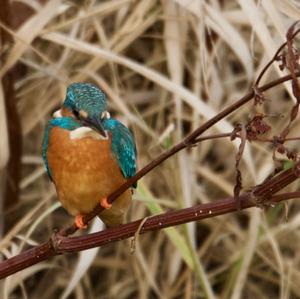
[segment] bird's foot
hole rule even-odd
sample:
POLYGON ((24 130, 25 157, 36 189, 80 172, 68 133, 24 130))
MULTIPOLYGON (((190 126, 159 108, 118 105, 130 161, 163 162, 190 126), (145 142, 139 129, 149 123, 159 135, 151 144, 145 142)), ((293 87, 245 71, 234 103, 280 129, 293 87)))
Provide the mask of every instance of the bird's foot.
POLYGON ((108 203, 107 197, 105 197, 100 200, 100 205, 105 209, 110 209, 112 206, 112 204, 108 203))
POLYGON ((76 214, 75 221, 75 225, 76 225, 78 229, 83 229, 87 228, 87 225, 84 223, 83 218, 84 215, 80 214, 78 214, 77 216, 76 214))

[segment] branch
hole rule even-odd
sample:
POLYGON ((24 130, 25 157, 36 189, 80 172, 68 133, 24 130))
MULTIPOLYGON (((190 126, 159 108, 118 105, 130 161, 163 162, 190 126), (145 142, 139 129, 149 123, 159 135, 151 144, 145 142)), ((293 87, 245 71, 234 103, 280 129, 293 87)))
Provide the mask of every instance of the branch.
MULTIPOLYGON (((54 256, 66 252, 75 252, 86 249, 103 245, 134 236, 138 230, 140 234, 150 231, 157 230, 171 226, 207 218, 236 211, 239 209, 245 209, 258 205, 256 204, 275 203, 287 199, 299 197, 300 193, 296 192, 274 196, 274 194, 298 178, 300 171, 300 162, 293 168, 285 171, 256 187, 252 191, 242 195, 237 198, 240 203, 240 207, 237 207, 236 200, 232 197, 212 203, 198 205, 190 208, 169 212, 148 218, 140 230, 139 227, 143 219, 139 220, 113 228, 107 229, 100 232, 79 237, 65 237, 73 233, 78 229, 74 225, 62 230, 55 234, 46 242, 25 251, 16 256, 6 260, 0 263, 0 279, 54 256)), ((216 123, 249 101, 254 97, 254 89, 239 100, 222 111, 191 133, 181 142, 170 149, 164 152, 142 169, 108 197, 108 200, 111 204, 120 195, 142 177, 171 156, 183 149, 191 146, 200 141, 197 138, 216 123)), ((291 75, 286 75, 263 86, 255 89, 262 92, 291 79, 291 75)), ((103 209, 99 205, 93 212, 85 216, 83 220, 87 223, 103 209)), ((300 72, 296 72, 296 76, 300 77, 300 72)))
MULTIPOLYGON (((289 41, 287 41, 282 44, 281 45, 276 52, 273 57, 266 65, 260 73, 256 81, 255 82, 255 86, 258 86, 262 78, 266 72, 270 67, 273 63, 277 61, 279 57, 279 55, 283 49, 287 46, 288 42, 289 41)), ((291 41, 292 40, 297 36, 300 31, 300 29, 299 29, 292 33, 293 34, 289 37, 291 41)), ((295 28, 293 27, 300 21, 296 21, 291 27, 291 28, 295 28)))
MULTIPOLYGON (((21 253, 20 254, 1 263, 0 264, 0 279, 4 278, 14 273, 54 256, 67 252, 75 252, 95 247, 101 246, 128 238, 134 236, 140 225, 142 219, 133 222, 108 229, 103 231, 79 237, 64 237, 57 234, 47 242, 21 253)), ((189 208, 154 216, 147 219, 139 233, 141 234, 149 231, 153 231, 171 226, 212 217, 219 215, 233 212, 237 210, 236 200, 232 197, 213 203, 199 205, 189 208)), ((256 205, 249 194, 238 197, 241 205, 240 209, 246 209, 256 205)), ((281 201, 285 199, 300 197, 300 192, 290 194, 284 194, 277 196, 273 196, 269 202, 273 203, 281 201)))
POLYGON ((54 256, 67 252, 76 252, 87 249, 104 245, 125 239, 133 236, 138 232, 141 234, 193 221, 198 221, 204 219, 245 209, 259 205, 265 206, 285 200, 300 197, 300 192, 287 193, 274 196, 274 194, 300 177, 300 161, 294 167, 281 173, 237 198, 231 197, 211 203, 197 205, 193 207, 183 209, 164 213, 147 218, 140 229, 140 225, 143 219, 104 230, 99 232, 78 237, 65 237, 58 233, 53 235, 51 239, 41 245, 34 247, 0 263, 0 279, 1 279, 28 267, 54 256))
MULTIPOLYGON (((253 88, 250 92, 236 102, 226 108, 215 116, 210 119, 201 126, 188 135, 185 139, 170 149, 164 152, 139 171, 116 190, 108 196, 108 202, 112 203, 124 192, 129 188, 136 182, 145 175, 164 161, 181 150, 191 146, 199 141, 197 138, 206 131, 219 121, 227 116, 254 98, 255 92, 253 88)), ((292 75, 286 75, 269 83, 264 85, 259 88, 255 89, 263 92, 267 90, 292 79, 292 75)), ((91 213, 87 214, 82 218, 85 225, 103 210, 102 206, 98 205, 91 213)), ((63 236, 72 235, 79 228, 74 224, 67 228, 63 229, 58 233, 63 236)), ((300 72, 296 72, 296 76, 299 77, 300 76, 300 72)))

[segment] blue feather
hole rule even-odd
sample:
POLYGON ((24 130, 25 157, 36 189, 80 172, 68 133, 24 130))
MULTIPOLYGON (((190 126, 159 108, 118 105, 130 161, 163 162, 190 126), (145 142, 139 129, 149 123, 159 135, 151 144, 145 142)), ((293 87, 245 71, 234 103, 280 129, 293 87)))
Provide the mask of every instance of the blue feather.
MULTIPOLYGON (((135 175, 136 171, 136 161, 137 153, 134 138, 128 128, 121 123, 117 120, 113 119, 105 119, 102 123, 105 130, 111 132, 112 138, 112 151, 115 158, 125 178, 129 178, 135 175)), ((82 126, 82 125, 72 118, 70 117, 65 117, 61 118, 55 118, 50 120, 45 130, 43 142, 42 147, 42 154, 45 166, 49 177, 52 179, 50 170, 48 164, 47 155, 47 151, 49 142, 49 138, 51 131, 51 129, 58 126, 59 127, 68 130, 73 130, 82 126)), ((136 184, 133 185, 136 187, 136 184)))
POLYGON ((42 155, 47 172, 48 176, 52 180, 51 174, 48 163, 47 156, 47 151, 49 142, 49 138, 51 131, 51 129, 55 127, 59 127, 70 131, 80 127, 80 123, 76 122, 73 118, 69 117, 65 117, 61 118, 57 118, 51 119, 45 129, 43 142, 42 145, 42 155))
MULTIPOLYGON (((111 119, 104 119, 102 123, 105 130, 111 132, 112 136, 112 151, 114 155, 125 178, 129 178, 135 175, 136 171, 136 161, 137 153, 134 138, 129 129, 117 120, 109 118, 111 119)), ((136 187, 136 184, 133 185, 136 187)))
POLYGON ((76 110, 82 110, 88 113, 89 117, 98 116, 102 114, 100 113, 107 110, 107 102, 105 94, 98 88, 94 85, 89 83, 73 83, 68 86, 65 100, 63 106, 67 108, 71 111, 75 109, 76 110))

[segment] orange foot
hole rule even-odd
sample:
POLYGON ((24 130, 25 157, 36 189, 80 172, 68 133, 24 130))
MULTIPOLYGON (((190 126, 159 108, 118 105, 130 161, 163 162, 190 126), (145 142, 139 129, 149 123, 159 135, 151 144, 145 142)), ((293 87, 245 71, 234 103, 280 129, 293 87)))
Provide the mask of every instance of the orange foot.
POLYGON ((112 206, 112 204, 108 203, 107 198, 108 197, 105 197, 100 200, 100 204, 103 208, 108 209, 110 209, 112 206))
POLYGON ((83 220, 83 216, 85 215, 79 214, 77 216, 76 214, 75 221, 75 225, 76 225, 78 229, 83 229, 88 227, 86 226, 88 225, 84 224, 83 220))

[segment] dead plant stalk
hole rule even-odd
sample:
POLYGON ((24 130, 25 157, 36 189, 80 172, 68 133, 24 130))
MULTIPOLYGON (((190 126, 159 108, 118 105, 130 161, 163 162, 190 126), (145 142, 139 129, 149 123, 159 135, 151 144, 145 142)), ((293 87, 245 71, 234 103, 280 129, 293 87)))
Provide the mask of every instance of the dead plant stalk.
MULTIPOLYGON (((280 47, 271 62, 282 59, 283 67, 289 70, 289 74, 260 87, 256 84, 249 93, 210 119, 191 133, 179 143, 163 153, 139 171, 131 178, 108 197, 108 202, 112 203, 126 190, 142 177, 164 161, 183 149, 195 146, 201 141, 208 139, 198 137, 222 119, 254 98, 254 104, 261 104, 264 99, 263 92, 287 81, 292 80, 293 92, 298 101, 291 111, 288 125, 278 137, 274 136, 273 146, 275 150, 286 153, 289 158, 295 160, 295 165, 291 169, 285 170, 260 184, 252 188, 252 190, 240 195, 241 181, 236 182, 237 191, 235 196, 206 204, 200 204, 189 208, 173 211, 150 217, 146 220, 142 219, 99 232, 78 237, 67 237, 76 231, 78 227, 74 225, 54 233, 48 241, 25 251, 0 263, 0 278, 3 278, 56 255, 68 252, 75 252, 103 245, 134 236, 137 231, 141 234, 188 222, 200 220, 256 206, 272 205, 280 201, 300 197, 300 192, 294 192, 277 195, 274 194, 299 178, 300 170, 300 162, 283 144, 287 139, 290 125, 297 115, 300 96, 300 89, 296 78, 300 76, 300 67, 296 61, 297 55, 293 52, 292 41, 299 31, 293 32, 295 24, 287 32, 287 42, 280 47), (286 46, 288 47, 287 58, 283 54, 279 56, 280 52, 286 46)), ((243 139, 240 132, 236 127, 231 138, 240 137, 242 142, 249 140, 259 140, 259 136, 249 137, 244 126, 243 139)), ((91 219, 101 212, 102 208, 99 204, 92 213, 86 215, 83 220, 87 224, 91 219)), ((236 158, 236 171, 242 155, 242 146, 236 158)), ((271 64, 269 62, 259 77, 258 82, 271 64)))

